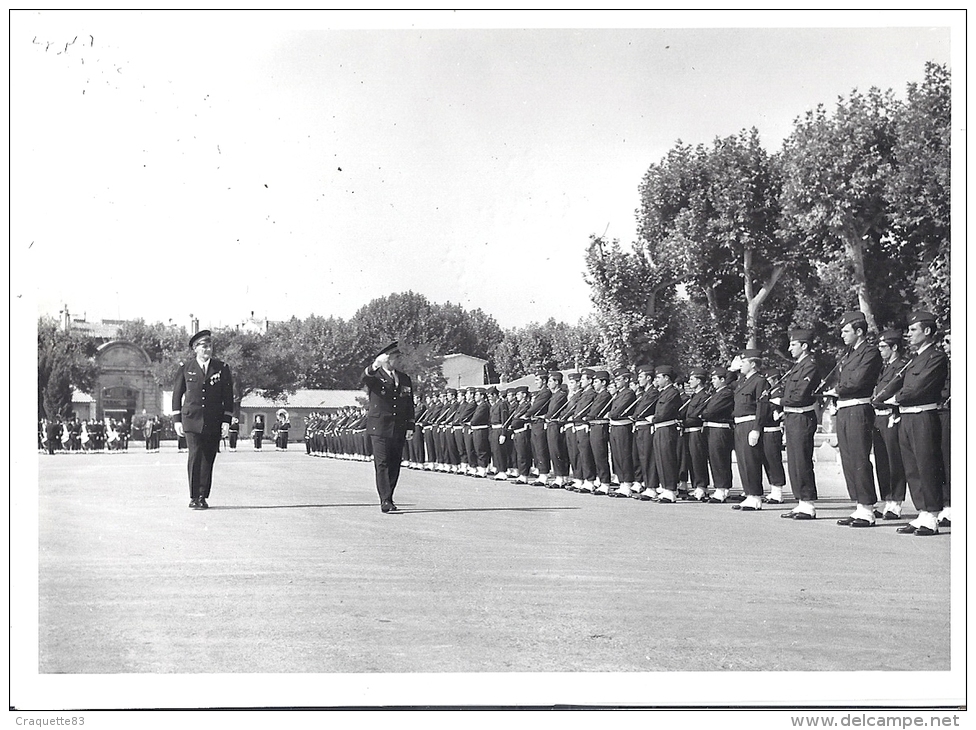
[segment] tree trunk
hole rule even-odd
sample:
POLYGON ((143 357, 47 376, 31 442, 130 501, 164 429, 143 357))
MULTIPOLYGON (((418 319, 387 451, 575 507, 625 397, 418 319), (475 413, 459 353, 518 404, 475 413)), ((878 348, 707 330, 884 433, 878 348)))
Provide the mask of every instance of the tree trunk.
POLYGON ((846 251, 852 262, 854 273, 854 289, 857 296, 859 309, 865 316, 869 330, 876 333, 878 329, 873 311, 873 307, 867 285, 865 265, 865 238, 850 234, 846 237, 845 244, 846 251))
POLYGON ((730 362, 732 356, 729 350, 728 344, 722 334, 720 318, 719 318, 717 301, 715 296, 714 287, 710 285, 706 286, 702 285, 706 298, 708 311, 715 328, 716 338, 718 344, 721 361, 724 363, 730 362))
POLYGON ((748 247, 744 249, 743 260, 744 289, 747 307, 747 340, 746 349, 757 349, 758 339, 758 315, 762 305, 773 289, 785 270, 785 263, 774 264, 769 276, 757 294, 754 290, 754 286, 752 282, 752 250, 748 247))

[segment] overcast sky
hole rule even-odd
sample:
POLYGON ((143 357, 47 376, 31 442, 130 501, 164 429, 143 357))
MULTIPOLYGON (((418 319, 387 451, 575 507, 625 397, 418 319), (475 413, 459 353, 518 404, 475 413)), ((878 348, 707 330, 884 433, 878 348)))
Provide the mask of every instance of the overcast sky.
POLYGON ((348 318, 375 297, 407 290, 489 312, 504 328, 554 318, 573 323, 590 311, 582 257, 591 233, 633 241, 639 182, 650 164, 658 162, 676 142, 705 143, 755 125, 768 149, 777 150, 796 116, 858 88, 892 88, 902 97, 907 83, 922 80, 925 61, 950 62, 950 15, 935 13, 676 13, 381 14, 18 13, 11 22, 12 287, 41 314, 56 314, 63 305, 91 319, 132 318, 186 324, 193 312, 205 327, 238 323, 251 313, 276 320, 315 314, 348 318))

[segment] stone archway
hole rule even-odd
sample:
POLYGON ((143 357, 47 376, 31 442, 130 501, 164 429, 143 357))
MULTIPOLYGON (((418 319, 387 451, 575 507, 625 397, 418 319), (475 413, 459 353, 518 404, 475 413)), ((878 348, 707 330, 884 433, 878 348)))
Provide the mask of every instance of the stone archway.
POLYGON ((98 371, 94 392, 96 417, 124 418, 131 422, 134 415, 145 412, 148 416, 161 415, 160 389, 152 374, 150 358, 142 348, 131 342, 116 340, 104 344, 98 348, 96 355, 98 371))

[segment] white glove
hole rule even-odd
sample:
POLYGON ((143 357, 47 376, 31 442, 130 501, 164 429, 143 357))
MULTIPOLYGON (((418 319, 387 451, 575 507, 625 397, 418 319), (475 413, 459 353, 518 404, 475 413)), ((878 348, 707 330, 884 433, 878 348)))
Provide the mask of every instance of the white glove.
POLYGON ((754 447, 758 444, 760 437, 760 431, 756 430, 749 431, 748 440, 749 446, 754 447))
POLYGON ((174 428, 177 436, 181 438, 185 436, 185 431, 182 422, 178 421, 174 423, 174 428))

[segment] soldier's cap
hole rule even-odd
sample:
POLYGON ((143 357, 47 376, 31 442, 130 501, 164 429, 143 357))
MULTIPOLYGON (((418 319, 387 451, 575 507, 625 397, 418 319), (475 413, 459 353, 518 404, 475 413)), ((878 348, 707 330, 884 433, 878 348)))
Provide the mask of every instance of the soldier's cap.
POLYGON ((485 391, 486 392, 484 387, 474 387, 469 389, 474 393, 478 393, 485 394, 485 391))
POLYGON ((911 312, 908 322, 909 325, 917 323, 934 325, 935 327, 936 321, 935 315, 930 312, 922 310, 911 312))
POLYGON ((520 385, 522 386, 518 386, 513 390, 517 393, 526 393, 526 395, 529 391, 529 387, 526 385, 520 385))
POLYGON ((633 374, 628 368, 624 367, 620 367, 614 370, 614 377, 625 377, 629 378, 633 376, 633 374))
POLYGON ((790 341, 797 341, 802 343, 804 342, 809 344, 812 343, 814 337, 814 333, 812 329, 797 328, 790 330, 789 335, 790 341))
POLYGON ((197 341, 203 338, 211 338, 212 334, 210 330, 205 329, 197 332, 190 337, 189 341, 189 345, 190 349, 193 349, 197 341))
POLYGON ((551 378, 561 383, 563 380, 563 375, 561 371, 555 370, 548 373, 548 378, 551 378))
POLYGON ((879 336, 879 340, 891 343, 897 343, 901 342, 904 336, 902 330, 894 328, 890 328, 881 332, 879 336))
POLYGON ((581 371, 581 375, 593 379, 595 376, 595 370, 588 368, 586 368, 581 371))
POLYGON ((762 351, 758 349, 745 349, 740 352, 738 357, 741 359, 753 359, 753 360, 762 358, 762 351))
POLYGON ((689 372, 689 377, 695 377, 701 379, 708 377, 707 371, 703 368, 697 367, 693 367, 689 372))
POLYGON ((593 376, 592 376, 594 380, 602 380, 609 383, 611 379, 609 372, 602 370, 594 371, 593 376))
POLYGON ((654 367, 649 364, 642 364, 637 367, 637 372, 639 373, 644 372, 642 373, 647 373, 654 374, 654 367))
POLYGON ((498 389, 493 386, 491 386, 486 389, 486 394, 491 395, 498 395, 499 393, 498 389))
POLYGON ((729 372, 727 368, 721 366, 717 366, 712 368, 711 373, 712 376, 719 376, 717 377, 728 378, 729 372))
POLYGON ((860 311, 849 311, 844 313, 840 321, 840 327, 843 327, 848 324, 859 323, 866 323, 866 319, 864 313, 860 311))
POLYGON ((448 388, 446 392, 450 395, 457 395, 458 391, 456 389, 452 388, 448 388))
POLYGON ((658 365, 654 371, 655 375, 665 375, 669 377, 674 378, 674 368, 669 365, 658 365))
POLYGON ((574 371, 572 371, 567 374, 567 379, 573 381, 577 381, 581 379, 581 373, 574 371))
POLYGON ((391 342, 378 352, 376 354, 376 358, 384 354, 398 353, 400 352, 398 340, 395 340, 391 342))
POLYGON ((551 375, 549 369, 539 368, 535 374, 538 377, 544 381, 551 375))

